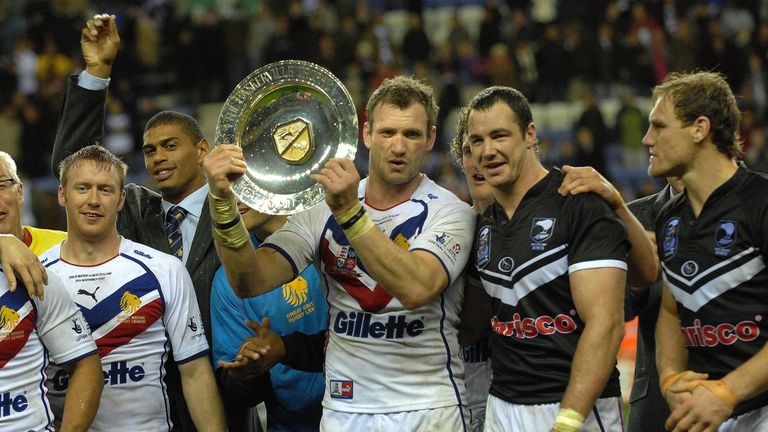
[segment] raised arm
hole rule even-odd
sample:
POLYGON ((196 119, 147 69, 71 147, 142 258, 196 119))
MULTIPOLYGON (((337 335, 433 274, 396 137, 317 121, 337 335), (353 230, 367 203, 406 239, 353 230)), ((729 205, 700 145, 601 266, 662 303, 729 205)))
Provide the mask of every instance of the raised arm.
POLYGON ((220 145, 208 154, 203 163, 210 189, 209 206, 214 227, 214 243, 232 289, 241 298, 252 297, 272 290, 293 279, 300 269, 294 269, 290 261, 276 249, 265 247, 255 249, 250 240, 249 234, 239 214, 231 187, 231 182, 245 173, 246 166, 241 149, 234 145, 220 145))
POLYGON ((630 286, 640 286, 645 287, 658 280, 660 267, 653 242, 640 222, 629 209, 616 188, 599 173, 591 167, 574 167, 566 165, 561 168, 566 175, 558 191, 563 195, 576 195, 581 193, 592 192, 601 197, 624 223, 627 229, 627 237, 632 246, 629 251, 628 262, 629 267, 628 278, 630 286))
POLYGON ((58 176, 58 165, 67 156, 86 146, 103 142, 105 110, 108 80, 111 74, 112 66, 117 54, 120 42, 114 15, 100 14, 90 19, 81 33, 81 47, 86 67, 85 71, 97 85, 90 89, 78 85, 78 77, 71 77, 67 81, 52 155, 51 166, 53 174, 58 176))
POLYGON ((623 308, 626 272, 618 268, 598 268, 577 271, 570 274, 571 291, 575 307, 585 326, 574 355, 569 382, 560 405, 562 409, 572 409, 586 417, 605 387, 614 367, 619 346, 624 333, 623 308))
MULTIPOLYGON (((429 302, 440 294, 448 285, 451 277, 446 266, 436 255, 425 250, 409 250, 394 242, 368 218, 357 197, 357 192, 360 178, 352 160, 337 158, 329 161, 321 172, 311 177, 322 184, 326 192, 326 200, 336 220, 342 227, 348 240, 364 264, 367 271, 389 294, 398 299, 406 309, 415 309, 429 302)), ((464 214, 454 214, 455 220, 447 222, 442 228, 459 246, 461 252, 456 254, 457 263, 450 265, 458 265, 461 269, 465 265, 471 241, 470 237, 474 224, 474 214, 468 206, 464 214), (463 255, 463 262, 459 262, 463 255)))

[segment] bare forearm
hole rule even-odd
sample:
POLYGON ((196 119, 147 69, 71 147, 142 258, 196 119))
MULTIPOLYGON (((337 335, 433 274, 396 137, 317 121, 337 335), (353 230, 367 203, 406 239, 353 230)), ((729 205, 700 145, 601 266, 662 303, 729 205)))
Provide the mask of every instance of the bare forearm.
POLYGON ((681 331, 676 308, 676 304, 674 299, 666 287, 663 287, 662 302, 657 320, 655 333, 656 343, 656 361, 660 380, 671 374, 682 372, 687 366, 687 353, 681 331))
POLYGON ((352 241, 351 245, 355 250, 366 270, 389 294, 396 298, 408 309, 413 309, 427 303, 438 295, 447 284, 448 276, 442 268, 438 269, 427 264, 426 260, 421 257, 419 252, 412 252, 392 242, 379 228, 375 227, 367 233, 352 241))
POLYGON ((201 431, 222 431, 226 430, 222 404, 211 367, 208 363, 208 358, 204 356, 187 363, 180 365, 183 393, 190 411, 191 416, 196 428, 201 431))
POLYGON ((291 280, 287 275, 293 273, 288 262, 273 249, 267 248, 261 248, 257 249, 249 242, 236 249, 221 245, 216 239, 216 248, 231 287, 238 297, 243 298, 254 297, 266 293, 291 280), (285 273, 285 277, 278 277, 280 272, 285 273))
POLYGON ((95 354, 80 360, 69 367, 65 368, 71 377, 68 391, 66 396, 61 431, 86 431, 90 426, 98 410, 100 398, 103 388, 103 376, 99 357, 95 354))
POLYGON ((739 402, 743 401, 760 393, 768 390, 768 345, 765 345, 757 354, 725 376, 723 379, 736 396, 739 402))
POLYGON ((602 392, 613 370, 619 345, 624 333, 623 323, 619 320, 607 320, 587 324, 579 340, 572 363, 570 379, 560 407, 574 409, 586 417, 602 392))
POLYGON ((639 221, 632 213, 624 203, 615 211, 627 228, 627 237, 632 246, 629 251, 628 262, 629 266, 628 279, 631 286, 642 286, 646 287, 659 279, 659 264, 656 252, 653 244, 645 229, 639 221))

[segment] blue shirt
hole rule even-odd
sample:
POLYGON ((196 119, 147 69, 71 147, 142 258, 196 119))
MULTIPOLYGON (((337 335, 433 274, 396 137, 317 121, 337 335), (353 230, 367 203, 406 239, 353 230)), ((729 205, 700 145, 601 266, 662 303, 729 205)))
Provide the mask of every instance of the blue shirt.
MULTIPOLYGON (((223 268, 219 268, 213 280, 211 296, 211 311, 214 365, 220 360, 231 361, 238 352, 242 342, 254 333, 244 323, 245 319, 260 322, 265 316, 270 318, 270 328, 280 335, 298 332, 310 334, 328 330, 328 308, 324 291, 314 266, 305 269, 298 278, 291 282, 260 296, 246 299, 239 299, 229 285, 223 268)), ((279 363, 270 370, 271 380, 276 399, 266 400, 268 431, 318 431, 322 412, 321 402, 324 392, 324 374, 298 371, 279 363)), ((251 238, 255 245, 260 244, 253 234, 251 238)))

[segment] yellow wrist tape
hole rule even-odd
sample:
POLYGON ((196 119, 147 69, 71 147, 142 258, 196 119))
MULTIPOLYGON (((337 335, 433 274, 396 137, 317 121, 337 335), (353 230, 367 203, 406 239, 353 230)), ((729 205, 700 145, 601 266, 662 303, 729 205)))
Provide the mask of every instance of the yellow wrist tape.
POLYGON ((580 432, 584 422, 585 417, 574 409, 566 408, 561 408, 558 413, 555 423, 552 429, 559 432, 580 432))
POLYGON ((738 403, 738 399, 729 386, 722 380, 697 380, 697 385, 704 387, 712 393, 724 404, 732 410, 738 403))
POLYGON ((344 212, 340 215, 335 217, 336 221, 339 225, 343 225, 347 223, 351 219, 362 209, 362 204, 358 201, 349 209, 344 212))
POLYGON ((238 249, 250 241, 250 236, 243 224, 238 221, 239 223, 231 227, 224 229, 219 228, 215 226, 213 228, 213 236, 219 240, 219 244, 226 247, 234 249, 238 249))
POLYGON ((208 197, 209 201, 209 209, 211 216, 213 222, 220 224, 227 224, 239 217, 239 212, 234 199, 230 198, 230 199, 218 197, 209 191, 208 197))
POLYGON ((238 209, 234 199, 227 199, 216 196, 209 192, 209 208, 213 224, 213 237, 219 240, 220 245, 230 248, 238 249, 251 240, 248 231, 242 223, 238 209))
POLYGON ((345 235, 349 241, 354 240, 362 236, 372 229, 375 225, 373 221, 364 213, 357 221, 348 228, 344 229, 345 235))
MULTIPOLYGON (((660 389, 663 397, 666 397, 666 394, 670 387, 672 386, 682 378, 686 376, 695 372, 690 370, 686 370, 675 374, 670 374, 663 378, 660 384, 660 389)), ((696 386, 695 382, 691 384, 689 391, 692 391, 696 386)))

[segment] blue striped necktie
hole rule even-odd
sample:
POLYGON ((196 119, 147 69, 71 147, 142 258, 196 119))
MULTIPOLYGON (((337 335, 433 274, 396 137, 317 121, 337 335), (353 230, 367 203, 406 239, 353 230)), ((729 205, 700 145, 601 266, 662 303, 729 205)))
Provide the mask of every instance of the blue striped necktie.
POLYGON ((186 210, 179 206, 172 206, 166 214, 165 228, 168 238, 171 254, 180 259, 183 257, 183 247, 181 227, 181 222, 187 214, 186 210))

